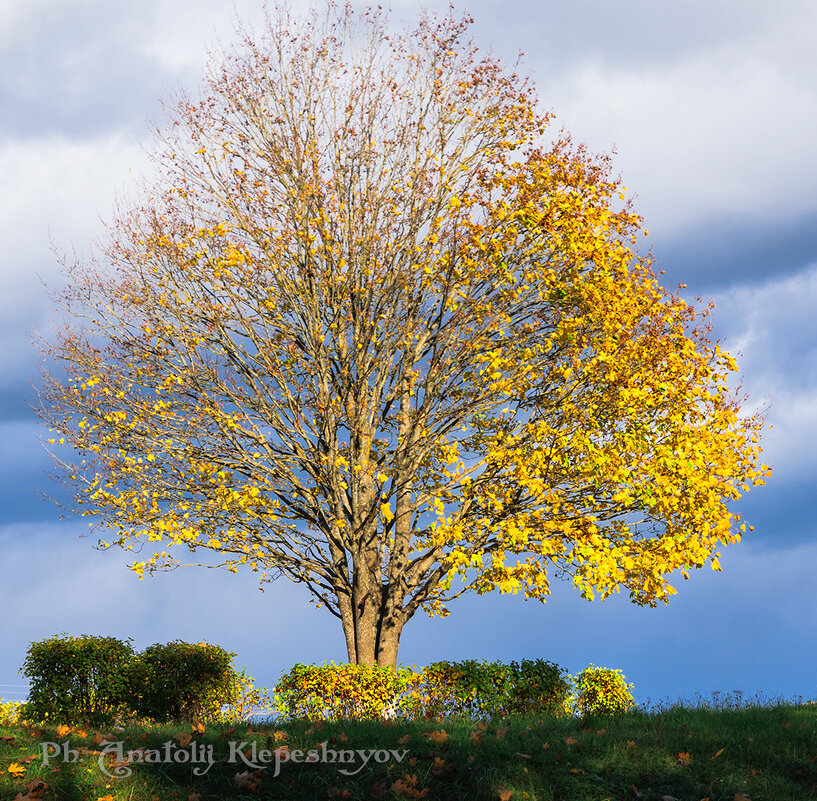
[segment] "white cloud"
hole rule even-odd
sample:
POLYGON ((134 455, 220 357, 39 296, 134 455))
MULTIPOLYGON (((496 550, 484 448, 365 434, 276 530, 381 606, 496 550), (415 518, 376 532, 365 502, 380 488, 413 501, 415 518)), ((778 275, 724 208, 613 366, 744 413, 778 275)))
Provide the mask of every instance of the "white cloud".
POLYGON ((146 159, 134 136, 115 133, 98 138, 78 141, 55 137, 0 143, 0 175, 3 179, 0 191, 0 241, 4 242, 0 260, 0 278, 3 288, 0 298, 0 337, 5 345, 0 350, 0 383, 10 383, 19 374, 31 374, 36 354, 26 336, 28 329, 47 330, 51 305, 44 282, 53 288, 60 285, 58 258, 51 250, 51 239, 58 250, 69 253, 75 248, 79 254, 87 253, 91 241, 102 234, 102 220, 110 217, 117 190, 126 195, 132 193, 136 176, 146 168, 146 159))
POLYGON ((817 125, 817 93, 814 83, 795 79, 782 60, 758 55, 758 51, 742 43, 688 56, 675 62, 633 68, 601 61, 584 62, 542 85, 542 98, 557 112, 557 122, 565 125, 576 137, 603 151, 617 145, 616 169, 622 172, 628 189, 639 197, 637 208, 657 235, 669 236, 714 219, 730 220, 744 218, 767 224, 812 209, 817 216, 817 162, 810 143, 817 125))
POLYGON ((739 357, 745 389, 754 403, 770 402, 768 421, 772 427, 764 436, 764 459, 773 465, 777 478, 810 475, 817 469, 817 308, 817 265, 792 276, 753 286, 736 287, 716 295, 713 317, 718 335, 725 338, 725 348, 743 356, 739 357))

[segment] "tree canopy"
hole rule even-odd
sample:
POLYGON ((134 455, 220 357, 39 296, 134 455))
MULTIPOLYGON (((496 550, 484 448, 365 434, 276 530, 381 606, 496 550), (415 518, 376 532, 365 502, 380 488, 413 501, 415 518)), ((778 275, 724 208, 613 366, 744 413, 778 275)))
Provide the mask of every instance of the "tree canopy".
POLYGON ((653 605, 674 593, 669 575, 718 562, 720 545, 738 541, 745 526, 730 505, 769 472, 759 461, 762 415, 742 412, 743 399, 732 387, 736 361, 709 338, 708 307, 695 307, 660 286, 638 244, 643 231, 606 156, 594 156, 563 133, 552 136, 529 83, 476 49, 467 38, 469 19, 424 17, 409 34, 392 34, 381 11, 330 10, 299 22, 280 10, 212 66, 200 98, 180 97, 153 153, 156 175, 137 202, 120 206, 95 257, 68 264, 61 297, 69 322, 48 341, 39 413, 75 456, 61 459, 80 509, 100 523, 106 543, 156 552, 132 566, 141 573, 174 566, 178 548, 215 553, 217 565, 300 582, 342 623, 351 662, 395 664, 402 626, 420 609, 445 615, 447 602, 468 590, 514 592, 545 600, 551 576, 568 577, 587 599, 626 589, 636 603, 653 605))

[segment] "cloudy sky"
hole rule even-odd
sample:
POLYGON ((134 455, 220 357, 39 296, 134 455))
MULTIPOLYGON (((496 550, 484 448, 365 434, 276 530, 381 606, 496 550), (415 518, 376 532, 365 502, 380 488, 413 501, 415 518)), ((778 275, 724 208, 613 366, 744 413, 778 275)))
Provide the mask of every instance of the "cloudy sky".
MULTIPOLYGON (((667 608, 632 607, 623 596, 590 604, 558 582, 547 605, 505 597, 462 598, 447 620, 416 618, 405 628, 400 661, 419 665, 440 659, 549 658, 575 673, 590 663, 623 669, 640 700, 708 697, 713 691, 817 698, 817 595, 813 588, 817 565, 814 481, 817 477, 817 6, 812 0, 691 0, 672 4, 643 0, 508 0, 500 4, 484 0, 456 6, 473 14, 475 42, 511 62, 523 50, 523 66, 534 78, 543 108, 594 151, 616 150, 615 164, 647 225, 654 252, 668 287, 685 281, 688 296, 714 297, 717 334, 740 356, 745 387, 755 404, 771 403, 765 455, 775 477, 740 505, 755 531, 723 554, 724 573, 696 572, 667 608)), ((259 18, 259 0, 0 0, 0 586, 0 696, 15 698, 22 680, 17 674, 29 642, 60 632, 131 636, 136 647, 177 639, 216 642, 233 651, 261 685, 271 685, 292 663, 344 659, 343 638, 334 618, 309 606, 306 595, 293 585, 275 584, 260 594, 251 577, 193 568, 139 582, 120 553, 96 551, 84 521, 66 520, 37 491, 59 492, 44 475, 48 465, 28 403, 35 399, 36 355, 29 336, 48 327, 52 309, 44 284, 59 285, 59 268, 50 246, 84 253, 118 196, 126 195, 147 168, 144 146, 150 147, 150 120, 161 120, 161 99, 180 86, 195 88, 213 44, 233 37, 233 8, 249 23, 259 18)), ((412 21, 419 7, 414 2, 394 2, 393 19, 412 21)))

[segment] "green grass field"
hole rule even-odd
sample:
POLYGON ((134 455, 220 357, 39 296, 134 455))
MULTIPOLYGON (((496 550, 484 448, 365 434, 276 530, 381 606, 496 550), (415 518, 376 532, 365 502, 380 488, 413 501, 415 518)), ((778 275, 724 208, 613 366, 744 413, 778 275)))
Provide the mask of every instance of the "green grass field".
POLYGON ((675 798, 679 801, 719 801, 817 799, 817 705, 784 703, 680 706, 584 721, 573 719, 510 719, 481 723, 455 721, 310 723, 305 721, 248 726, 208 725, 202 733, 189 726, 134 726, 108 731, 39 729, 32 726, 0 726, 0 799, 53 799, 57 801, 227 801, 231 799, 385 799, 561 801, 675 798), (133 752, 130 763, 118 759, 120 749, 133 752))

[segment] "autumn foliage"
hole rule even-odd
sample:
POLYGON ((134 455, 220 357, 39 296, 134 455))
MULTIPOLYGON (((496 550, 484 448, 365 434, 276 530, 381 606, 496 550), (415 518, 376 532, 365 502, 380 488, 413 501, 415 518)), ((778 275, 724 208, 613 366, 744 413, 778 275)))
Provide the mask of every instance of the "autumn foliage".
POLYGON ((350 662, 395 665, 402 626, 420 609, 446 614, 446 603, 466 590, 519 592, 544 601, 553 575, 569 578, 587 599, 626 589, 636 603, 654 605, 675 593, 668 577, 718 562, 721 545, 739 541, 743 527, 731 504, 768 473, 759 460, 760 416, 743 413, 734 386, 735 360, 708 339, 707 312, 662 289, 638 249, 641 219, 631 210, 605 156, 593 156, 563 133, 551 138, 529 83, 478 52, 467 39, 468 20, 424 18, 410 35, 390 35, 381 12, 346 9, 296 22, 282 12, 212 67, 200 99, 181 98, 155 152, 156 177, 137 202, 119 209, 94 259, 66 265, 67 286, 60 296, 69 321, 48 343, 40 410, 55 444, 69 445, 77 457, 58 455, 83 513, 94 516, 109 544, 156 552, 132 565, 140 573, 174 566, 178 549, 213 555, 206 563, 254 570, 262 581, 282 575, 300 583, 343 624, 350 662))
POLYGON ((521 717, 538 715, 559 716, 567 713, 571 684, 563 668, 543 660, 525 660, 508 663, 466 660, 459 662, 438 662, 423 668, 372 666, 352 664, 296 665, 280 678, 275 689, 279 712, 287 717, 315 720, 341 720, 378 718, 425 719, 504 719, 512 715, 521 717))

